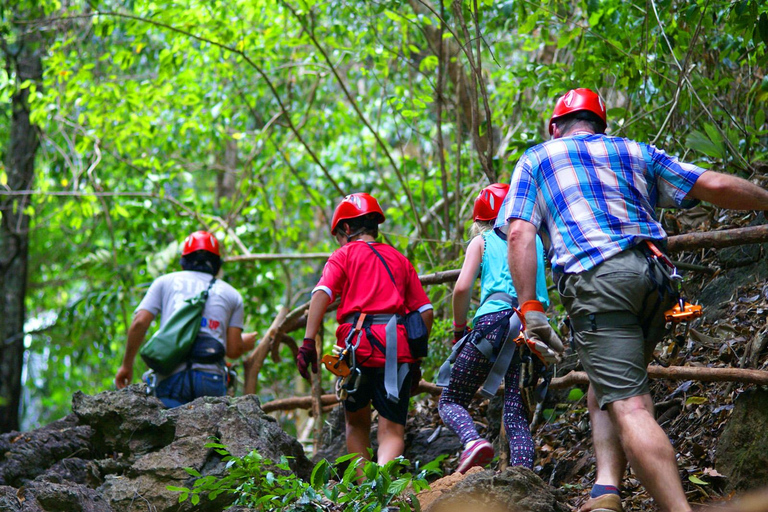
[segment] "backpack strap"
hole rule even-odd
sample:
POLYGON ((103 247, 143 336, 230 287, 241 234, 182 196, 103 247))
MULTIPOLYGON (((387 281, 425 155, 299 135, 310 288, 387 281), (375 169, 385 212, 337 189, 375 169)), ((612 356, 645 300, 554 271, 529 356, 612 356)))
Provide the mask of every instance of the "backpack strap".
POLYGON ((514 341, 520 332, 522 325, 518 314, 513 313, 509 318, 509 327, 506 335, 495 361, 480 391, 481 395, 487 398, 493 397, 498 389, 512 361, 517 349, 517 345, 514 341))

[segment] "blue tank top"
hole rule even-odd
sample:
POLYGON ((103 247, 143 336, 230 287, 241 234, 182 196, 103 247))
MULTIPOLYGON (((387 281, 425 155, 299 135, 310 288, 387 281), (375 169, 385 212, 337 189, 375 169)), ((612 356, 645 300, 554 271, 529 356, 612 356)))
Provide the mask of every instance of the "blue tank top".
MULTIPOLYGON (((503 239, 492 230, 488 230, 481 235, 484 241, 484 251, 480 269, 481 305, 475 314, 475 318, 492 313, 510 309, 510 305, 503 301, 498 300, 484 301, 491 293, 502 292, 517 297, 513 284, 508 264, 507 249, 507 241, 503 239)), ((536 239, 537 263, 536 290, 537 299, 547 308, 549 304, 545 273, 544 252, 543 244, 537 234, 536 239)))

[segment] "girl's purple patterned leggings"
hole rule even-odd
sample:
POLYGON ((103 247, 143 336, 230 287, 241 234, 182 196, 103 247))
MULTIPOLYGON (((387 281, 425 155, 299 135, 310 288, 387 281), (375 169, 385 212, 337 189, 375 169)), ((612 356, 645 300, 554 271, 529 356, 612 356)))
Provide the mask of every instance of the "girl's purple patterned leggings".
MULTIPOLYGON (((438 406, 439 414, 446 426, 456 433, 464 444, 480 438, 471 416, 466 408, 475 394, 489 374, 492 364, 472 343, 465 343, 454 364, 448 387, 443 389, 438 406)), ((503 420, 509 440, 510 456, 510 464, 533 468, 534 446, 518 384, 520 375, 520 365, 516 363, 511 365, 505 376, 505 394, 503 420)), ((484 315, 474 323, 476 328, 495 323, 504 312, 484 315)), ((506 334, 507 324, 501 326, 485 336, 492 343, 498 336, 506 334)))

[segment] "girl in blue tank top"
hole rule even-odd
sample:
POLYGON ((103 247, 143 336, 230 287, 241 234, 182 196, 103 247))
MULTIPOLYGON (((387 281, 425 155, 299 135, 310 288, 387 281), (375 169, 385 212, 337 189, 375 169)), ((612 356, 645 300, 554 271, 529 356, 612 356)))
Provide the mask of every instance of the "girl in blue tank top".
MULTIPOLYGON (((497 350, 507 335, 512 308, 517 306, 517 297, 508 267, 506 238, 492 228, 509 187, 503 184, 494 184, 482 190, 475 201, 473 215, 474 223, 470 232, 472 236, 453 295, 454 344, 468 332, 467 319, 473 284, 479 274, 481 289, 481 304, 473 319, 474 329, 484 333, 484 338, 493 344, 497 350), (507 294, 505 298, 488 298, 495 293, 507 294)), ((437 407, 444 424, 459 436, 464 446, 457 471, 463 473, 472 467, 487 465, 494 457, 493 445, 478 434, 467 406, 488 375, 493 364, 474 344, 469 342, 464 344, 455 361, 448 386, 443 390, 437 407)), ((520 363, 515 357, 505 373, 505 395, 503 421, 509 440, 510 464, 533 468, 534 447, 524 406, 519 389, 520 363)), ((543 245, 537 236, 538 256, 537 295, 546 308, 549 303, 544 272, 543 245)))

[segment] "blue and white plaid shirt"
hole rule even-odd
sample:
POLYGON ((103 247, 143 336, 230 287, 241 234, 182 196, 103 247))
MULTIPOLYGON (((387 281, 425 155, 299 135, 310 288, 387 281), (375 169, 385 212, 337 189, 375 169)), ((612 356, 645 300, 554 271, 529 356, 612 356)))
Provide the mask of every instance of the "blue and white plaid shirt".
POLYGON ((572 136, 551 140, 528 149, 518 163, 512 175, 510 191, 505 199, 495 225, 505 231, 509 220, 520 219, 534 223, 548 248, 554 272, 580 273, 596 266, 610 257, 647 239, 663 241, 667 235, 656 218, 655 206, 692 208, 698 201, 685 199, 697 179, 706 170, 693 165, 683 163, 652 146, 627 139, 597 134, 576 133, 572 136))

